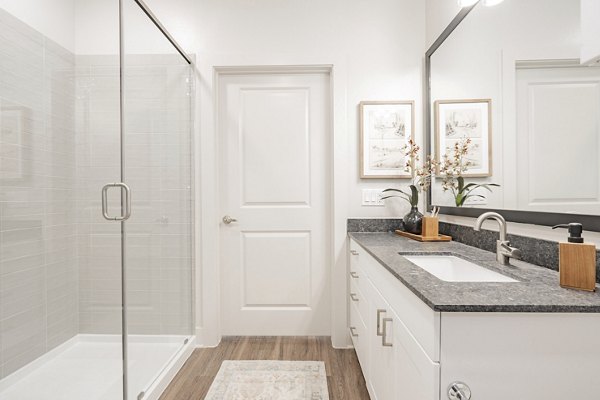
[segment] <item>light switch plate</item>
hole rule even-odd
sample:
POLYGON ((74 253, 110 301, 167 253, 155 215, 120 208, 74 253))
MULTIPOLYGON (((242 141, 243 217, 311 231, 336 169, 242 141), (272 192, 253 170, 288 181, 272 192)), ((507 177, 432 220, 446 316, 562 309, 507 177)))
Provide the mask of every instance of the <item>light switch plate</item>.
POLYGON ((385 202, 381 198, 383 195, 383 189, 362 189, 362 206, 384 206, 385 202))
POLYGON ((480 206, 487 205, 488 203, 486 198, 474 197, 470 197, 465 201, 464 205, 475 205, 480 206))

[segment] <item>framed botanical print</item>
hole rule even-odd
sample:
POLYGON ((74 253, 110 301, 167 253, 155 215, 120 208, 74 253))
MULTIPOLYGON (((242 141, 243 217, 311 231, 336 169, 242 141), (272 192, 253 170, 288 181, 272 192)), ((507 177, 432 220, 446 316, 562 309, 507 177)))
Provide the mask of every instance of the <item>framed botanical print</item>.
POLYGON ((487 177, 492 175, 492 149, 491 140, 492 134, 491 99, 470 99, 468 100, 439 100, 434 103, 435 109, 435 131, 436 159, 442 162, 444 155, 452 156, 456 145, 469 139, 468 151, 465 158, 469 165, 467 170, 462 173, 462 177, 487 177))
POLYGON ((414 139, 414 101, 364 101, 359 104, 360 134, 360 178, 411 178, 410 174, 405 171, 406 159, 404 149, 410 138, 414 139))

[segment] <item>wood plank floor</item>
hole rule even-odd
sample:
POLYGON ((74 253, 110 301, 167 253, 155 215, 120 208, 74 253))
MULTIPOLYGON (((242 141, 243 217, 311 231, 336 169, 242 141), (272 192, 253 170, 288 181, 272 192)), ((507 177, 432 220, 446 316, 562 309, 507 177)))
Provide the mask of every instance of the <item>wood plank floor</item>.
POLYGON ((162 395, 161 400, 203 400, 223 360, 281 360, 304 361, 321 361, 325 362, 330 400, 370 400, 363 377, 354 349, 334 349, 331 345, 330 337, 228 337, 223 339, 218 347, 206 349, 196 349, 162 395))

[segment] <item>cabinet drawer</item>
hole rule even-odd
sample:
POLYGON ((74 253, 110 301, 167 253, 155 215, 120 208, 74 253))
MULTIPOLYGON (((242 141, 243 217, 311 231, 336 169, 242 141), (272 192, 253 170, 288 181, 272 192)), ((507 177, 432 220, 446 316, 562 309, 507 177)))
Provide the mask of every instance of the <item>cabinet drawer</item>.
POLYGON ((350 240, 349 250, 350 254, 350 271, 356 271, 358 272, 362 269, 364 273, 364 268, 362 268, 361 263, 364 259, 364 256, 367 254, 365 250, 353 240, 350 240))
MULTIPOLYGON (((357 258, 361 268, 371 283, 379 292, 388 303, 408 330, 432 361, 439 361, 440 313, 434 311, 414 294, 374 258, 363 249, 357 249, 358 254, 357 258)), ((355 241, 350 240, 350 250, 361 247, 355 241)))
POLYGON ((367 329, 365 324, 359 313, 358 308, 354 304, 350 304, 350 333, 355 350, 363 371, 368 371, 368 346, 367 329))
POLYGON ((350 242, 351 246, 350 247, 351 251, 350 258, 350 264, 349 279, 354 282, 358 284, 358 288, 364 293, 362 294, 367 294, 368 290, 368 275, 367 271, 362 264, 364 264, 367 256, 370 257, 366 251, 355 242, 351 240, 350 242))
MULTIPOLYGON (((350 303, 356 306, 362 320, 366 323, 368 315, 369 306, 368 297, 368 292, 361 289, 356 282, 352 281, 350 283, 350 296, 351 294, 350 303)), ((366 278, 363 279, 366 281, 366 278)))

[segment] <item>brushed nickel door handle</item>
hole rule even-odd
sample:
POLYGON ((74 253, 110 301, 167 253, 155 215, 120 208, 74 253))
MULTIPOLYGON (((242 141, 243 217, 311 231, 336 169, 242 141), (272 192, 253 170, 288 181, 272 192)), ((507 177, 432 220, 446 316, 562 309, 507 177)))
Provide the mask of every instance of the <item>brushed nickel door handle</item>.
POLYGON ((360 336, 353 331, 357 328, 351 326, 350 329, 351 332, 351 336, 356 337, 357 337, 360 336))
POLYGON ((227 225, 232 223, 233 222, 237 222, 237 219, 230 217, 232 216, 226 215, 222 218, 223 223, 227 224, 227 225))

